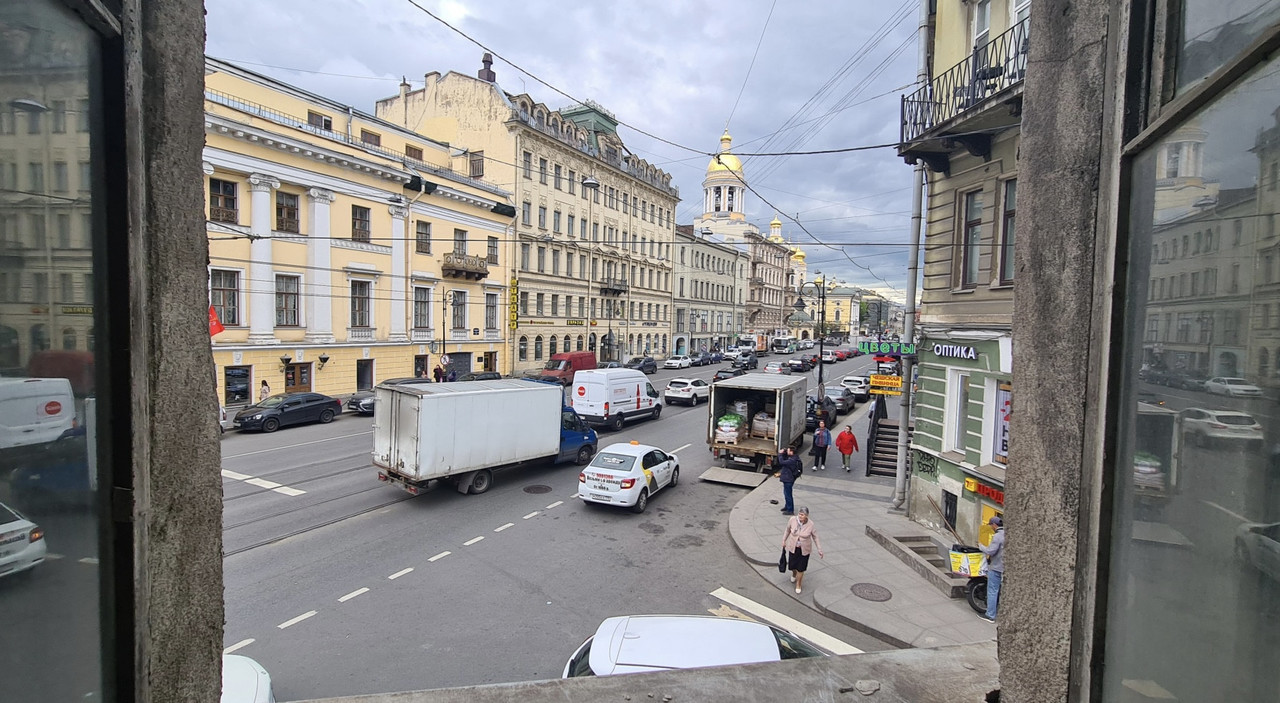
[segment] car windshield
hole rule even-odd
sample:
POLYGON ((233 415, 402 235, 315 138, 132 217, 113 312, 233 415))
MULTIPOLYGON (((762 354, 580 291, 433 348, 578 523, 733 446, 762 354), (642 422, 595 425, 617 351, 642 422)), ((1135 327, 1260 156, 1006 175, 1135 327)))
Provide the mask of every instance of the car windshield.
POLYGON ((1228 378, 1224 379, 1227 385, 1250 385, 1249 382, 1244 379, 1238 378, 1228 378))
POLYGON ((668 383, 668 388, 676 389, 688 387, 689 383, 684 381, 672 381, 668 383))
POLYGON ((0 524, 5 524, 18 521, 22 519, 14 512, 2 504, 0 504, 0 524))
POLYGON ((1218 415, 1216 419, 1223 424, 1230 425, 1246 425, 1250 426, 1256 424, 1255 421, 1252 417, 1245 415, 1218 415))
POLYGON ((601 452, 591 461, 590 466, 594 468, 615 471, 619 471, 626 472, 631 470, 635 463, 636 457, 632 456, 605 452, 601 452))
POLYGON ((545 370, 564 370, 567 366, 567 361, 563 360, 552 360, 547 362, 543 368, 545 370))
POLYGON ((285 399, 285 395, 274 395, 276 396, 271 396, 263 400, 256 404, 258 407, 271 408, 279 406, 285 399))
POLYGON ((771 628, 779 646, 780 658, 784 660, 824 656, 824 653, 789 633, 775 628, 771 628))
POLYGON ((644 363, 645 359, 642 357, 632 357, 626 364, 633 365, 638 365, 644 363))
POLYGON ((844 389, 828 388, 825 392, 826 396, 831 397, 841 397, 844 393, 844 389))

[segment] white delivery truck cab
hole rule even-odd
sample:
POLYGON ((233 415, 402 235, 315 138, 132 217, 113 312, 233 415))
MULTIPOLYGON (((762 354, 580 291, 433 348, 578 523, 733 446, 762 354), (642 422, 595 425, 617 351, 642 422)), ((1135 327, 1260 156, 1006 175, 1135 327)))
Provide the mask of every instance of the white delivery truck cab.
POLYGON ((27 447, 35 447, 52 442, 64 432, 75 427, 76 409, 75 401, 70 380, 63 378, 2 378, 0 382, 0 450, 27 447))
POLYGON ((578 415, 590 426, 607 426, 616 431, 621 429, 626 421, 639 418, 659 419, 662 408, 659 394, 641 371, 634 369, 611 368, 576 372, 570 387, 569 402, 578 415))

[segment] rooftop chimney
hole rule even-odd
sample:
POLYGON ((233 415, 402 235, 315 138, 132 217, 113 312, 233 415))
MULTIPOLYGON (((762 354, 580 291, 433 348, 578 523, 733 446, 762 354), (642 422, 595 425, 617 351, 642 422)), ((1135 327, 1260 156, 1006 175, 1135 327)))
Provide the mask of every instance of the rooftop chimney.
POLYGON ((482 58, 483 68, 478 72, 477 76, 481 80, 492 83, 496 81, 496 74, 491 68, 493 61, 492 55, 486 51, 482 58))

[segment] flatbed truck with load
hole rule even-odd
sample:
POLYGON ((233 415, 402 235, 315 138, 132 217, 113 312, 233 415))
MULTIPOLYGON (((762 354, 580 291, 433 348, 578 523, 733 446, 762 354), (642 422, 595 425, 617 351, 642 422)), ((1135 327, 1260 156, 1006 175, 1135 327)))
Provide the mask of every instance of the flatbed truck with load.
POLYGON ((390 483, 416 495, 425 490, 431 482, 444 481, 452 483, 460 493, 480 494, 491 488, 494 470, 538 462, 574 461, 582 466, 591 460, 598 445, 597 434, 569 407, 564 406, 561 386, 521 379, 414 385, 379 385, 375 390, 373 461, 380 481, 390 483))
POLYGON ((715 467, 703 474, 701 479, 749 486, 762 484, 775 457, 787 446, 800 450, 804 442, 807 377, 754 373, 714 382, 711 386, 708 405, 709 412, 707 441, 713 457, 721 462, 723 468, 715 467))

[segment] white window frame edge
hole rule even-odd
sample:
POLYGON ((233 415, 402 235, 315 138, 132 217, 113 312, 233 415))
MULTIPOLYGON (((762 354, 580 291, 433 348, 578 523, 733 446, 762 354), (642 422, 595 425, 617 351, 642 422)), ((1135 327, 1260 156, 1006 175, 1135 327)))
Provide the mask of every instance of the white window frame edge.
MULTIPOLYGON (((237 309, 240 314, 241 320, 235 324, 227 326, 235 328, 250 328, 247 303, 248 293, 245 284, 247 280, 247 269, 238 267, 209 265, 207 267, 207 276, 206 281, 209 303, 212 307, 212 286, 211 275, 213 271, 229 271, 238 273, 237 298, 237 309)), ((274 326, 274 309, 273 311, 273 328, 274 326)), ((225 324, 220 318, 219 322, 225 324)))
POLYGON ((306 308, 306 304, 307 288, 308 282, 304 272, 283 271, 275 270, 273 273, 273 328, 282 327, 274 324, 274 311, 275 295, 277 292, 274 288, 275 277, 284 276, 294 277, 298 279, 298 290, 296 294, 298 299, 298 324, 295 326, 284 326, 285 329, 307 329, 306 308))
POLYGON ((380 272, 346 269, 347 279, 347 291, 346 328, 352 329, 350 304, 351 298, 351 283, 359 281, 368 282, 370 286, 369 307, 369 329, 374 330, 375 340, 377 336, 377 280, 380 272))

